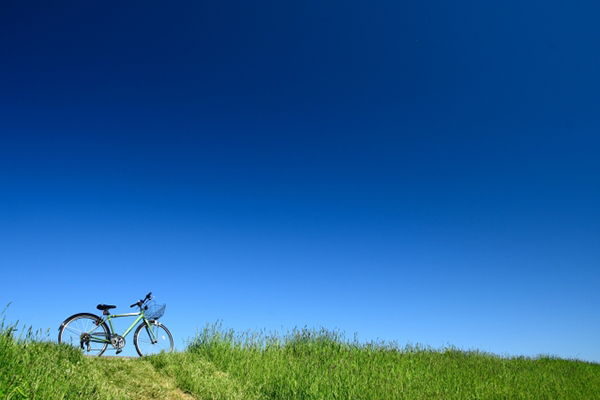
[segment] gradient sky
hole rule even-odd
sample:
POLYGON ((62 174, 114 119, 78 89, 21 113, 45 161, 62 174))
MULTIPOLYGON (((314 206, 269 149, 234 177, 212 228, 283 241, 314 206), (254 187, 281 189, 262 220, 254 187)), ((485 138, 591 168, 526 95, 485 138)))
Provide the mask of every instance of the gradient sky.
POLYGON ((600 279, 600 2, 584 0, 571 2, 510 0, 501 2, 282 1, 46 2, 25 0, 0 4, 0 266, 4 284, 0 294, 0 307, 12 301, 6 319, 50 330, 53 339, 60 323, 72 313, 95 310, 96 303, 116 304, 121 312, 150 290, 168 306, 163 321, 172 330, 178 347, 199 328, 219 320, 238 331, 251 329, 286 330, 298 326, 336 328, 360 339, 478 349, 504 355, 550 355, 600 362, 598 286, 600 279))

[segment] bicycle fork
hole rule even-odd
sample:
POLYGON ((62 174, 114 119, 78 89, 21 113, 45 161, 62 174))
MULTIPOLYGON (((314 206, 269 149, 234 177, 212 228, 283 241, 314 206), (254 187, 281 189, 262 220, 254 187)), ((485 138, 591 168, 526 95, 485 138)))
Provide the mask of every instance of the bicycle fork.
POLYGON ((146 322, 145 324, 145 328, 149 336, 150 340, 153 345, 157 343, 158 341, 158 340, 154 334, 154 333, 149 325, 150 324, 146 322))

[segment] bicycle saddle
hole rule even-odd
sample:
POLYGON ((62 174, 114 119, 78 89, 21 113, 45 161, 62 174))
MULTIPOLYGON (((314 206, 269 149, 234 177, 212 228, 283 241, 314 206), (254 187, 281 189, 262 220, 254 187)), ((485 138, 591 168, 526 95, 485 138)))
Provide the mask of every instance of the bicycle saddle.
POLYGON ((112 309, 117 307, 114 305, 98 304, 97 307, 98 310, 107 310, 112 309))

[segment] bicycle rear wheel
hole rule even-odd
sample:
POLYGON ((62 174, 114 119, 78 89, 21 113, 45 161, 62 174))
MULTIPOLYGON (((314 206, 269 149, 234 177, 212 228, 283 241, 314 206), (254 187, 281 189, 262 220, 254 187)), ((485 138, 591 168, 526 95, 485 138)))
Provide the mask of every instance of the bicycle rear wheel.
POLYGON ((82 350, 84 354, 94 356, 101 356, 107 348, 110 338, 110 331, 100 318, 93 314, 82 313, 71 316, 61 324, 58 337, 58 343, 62 343, 70 345, 78 349, 82 350))
POLYGON ((161 351, 168 352, 173 352, 173 339, 171 334, 165 326, 156 321, 150 321, 150 328, 143 321, 138 327, 134 335, 134 343, 137 351, 140 357, 161 353, 161 351))

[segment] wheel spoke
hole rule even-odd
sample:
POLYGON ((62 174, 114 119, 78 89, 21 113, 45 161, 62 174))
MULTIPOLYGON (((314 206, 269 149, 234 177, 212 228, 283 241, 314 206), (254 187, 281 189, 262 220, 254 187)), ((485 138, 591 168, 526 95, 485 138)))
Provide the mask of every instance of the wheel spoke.
POLYGON ((65 329, 76 334, 80 334, 84 332, 84 330, 79 329, 75 329, 75 328, 70 326, 66 326, 65 329))

